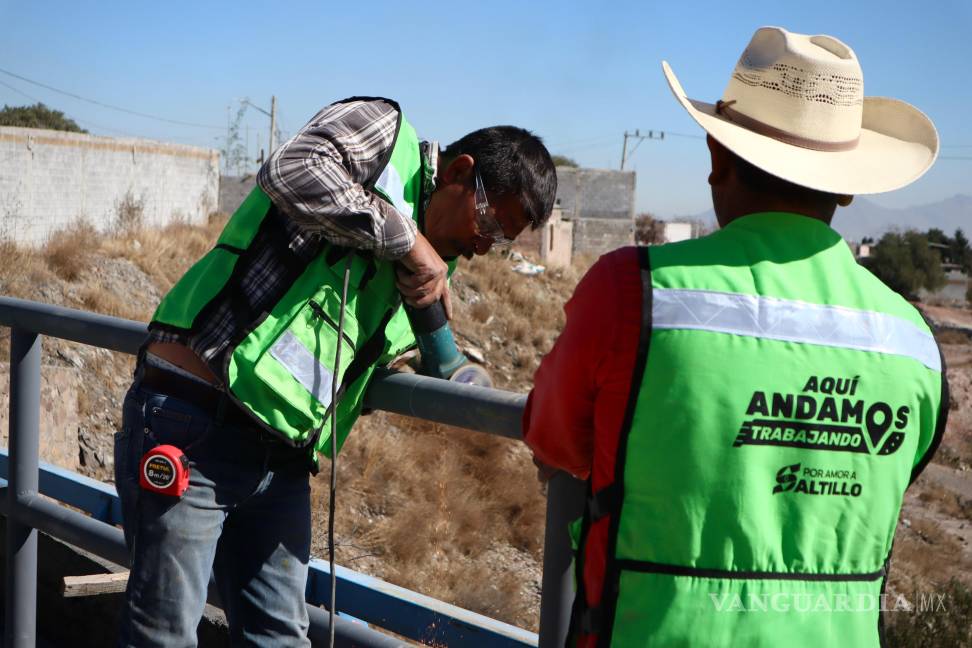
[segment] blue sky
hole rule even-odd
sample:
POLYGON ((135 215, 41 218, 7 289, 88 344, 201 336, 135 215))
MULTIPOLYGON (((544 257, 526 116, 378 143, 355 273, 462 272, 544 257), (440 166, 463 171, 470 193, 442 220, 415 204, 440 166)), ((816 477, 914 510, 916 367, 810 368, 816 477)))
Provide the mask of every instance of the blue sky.
MULTIPOLYGON (((914 103, 934 120, 943 142, 942 158, 972 158, 972 71, 972 4, 964 0, 912 3, 867 1, 765 2, 576 2, 308 2, 29 2, 0 0, 0 69, 104 103, 204 127, 183 126, 124 113, 74 99, 0 73, 0 104, 19 105, 38 100, 66 112, 94 134, 129 135, 221 148, 225 139, 228 105, 234 114, 242 97, 268 109, 271 95, 277 95, 283 131, 292 134, 324 104, 350 95, 381 95, 397 99, 422 136, 447 142, 481 126, 508 122, 536 131, 554 152, 573 157, 584 166, 618 168, 624 130, 656 130, 698 136, 702 133, 674 101, 660 71, 661 59, 670 61, 690 97, 718 99, 738 56, 757 27, 776 24, 797 32, 833 34, 854 48, 864 68, 865 94, 892 96, 914 103)), ((709 207, 707 154, 702 138, 668 136, 664 141, 645 141, 629 159, 628 167, 638 171, 637 208, 666 216, 698 213, 709 207)), ((893 207, 931 202, 959 193, 971 193, 972 159, 941 159, 926 176, 907 189, 877 197, 878 203, 893 207)), ((242 123, 249 126, 251 151, 267 143, 268 118, 250 109, 242 123)))

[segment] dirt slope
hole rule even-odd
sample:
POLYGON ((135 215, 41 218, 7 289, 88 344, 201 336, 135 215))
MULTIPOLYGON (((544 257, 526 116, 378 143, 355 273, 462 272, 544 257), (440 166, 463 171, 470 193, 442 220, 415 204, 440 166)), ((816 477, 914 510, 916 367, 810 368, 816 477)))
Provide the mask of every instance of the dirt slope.
MULTIPOLYGON (((339 563, 525 628, 537 629, 545 499, 527 452, 519 443, 379 412, 361 419, 341 456, 337 524, 339 563)), ((223 221, 217 217, 206 227, 174 226, 162 231, 129 230, 105 239, 82 225, 55 236, 45 249, 31 252, 0 242, 0 293, 146 321, 158 300, 190 263, 211 245, 223 221)), ((907 493, 897 533, 889 592, 936 591, 954 575, 972 585, 972 352, 966 325, 972 331, 972 315, 968 312, 929 307, 929 315, 939 323, 952 391, 949 424, 944 441, 932 465, 907 493)), ((462 263, 453 284, 456 312, 454 326, 461 344, 480 351, 499 388, 525 391, 540 358, 550 347, 563 323, 562 305, 592 259, 584 259, 568 270, 527 277, 512 272, 513 261, 492 256, 462 263)), ((130 357, 56 340, 44 340, 44 363, 80 373, 87 389, 79 390, 77 443, 81 472, 110 482, 112 472, 111 435, 119 426, 120 405, 133 365, 130 357)), ((315 555, 326 556, 327 465, 314 482, 315 555)), ((0 360, 6 360, 8 331, 0 329, 0 360)))

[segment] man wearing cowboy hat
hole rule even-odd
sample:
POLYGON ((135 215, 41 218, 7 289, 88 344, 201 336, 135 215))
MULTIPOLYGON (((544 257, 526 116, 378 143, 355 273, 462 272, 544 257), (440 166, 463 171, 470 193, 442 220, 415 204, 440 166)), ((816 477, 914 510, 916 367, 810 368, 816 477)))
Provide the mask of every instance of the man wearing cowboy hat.
POLYGON ((878 646, 880 599, 903 492, 928 462, 944 432, 948 400, 943 361, 930 331, 917 311, 858 264, 830 223, 837 205, 848 205, 853 194, 889 191, 916 181, 931 165, 938 151, 937 133, 927 116, 900 100, 863 97, 863 74, 853 51, 834 37, 801 35, 770 27, 758 29, 736 66, 721 100, 714 104, 688 99, 666 62, 662 68, 678 101, 708 133, 713 203, 721 230, 705 238, 649 248, 625 248, 604 256, 589 271, 566 306, 566 328, 538 370, 524 417, 524 437, 538 461, 589 480, 589 500, 578 530, 578 594, 572 617, 571 637, 584 646, 878 646))

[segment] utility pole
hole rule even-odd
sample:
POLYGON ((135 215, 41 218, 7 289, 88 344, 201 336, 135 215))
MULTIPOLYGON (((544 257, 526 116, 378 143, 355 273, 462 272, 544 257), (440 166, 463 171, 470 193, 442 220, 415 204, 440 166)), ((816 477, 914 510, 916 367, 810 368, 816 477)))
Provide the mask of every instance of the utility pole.
POLYGON ((634 133, 624 132, 624 141, 620 169, 624 170, 628 152, 627 145, 629 139, 634 139, 638 140, 631 152, 633 154, 643 141, 649 139, 664 140, 665 134, 663 130, 657 132, 650 130, 647 135, 642 135, 638 129, 634 133))
POLYGON ((231 109, 229 105, 227 105, 227 128, 224 159, 224 171, 228 176, 229 170, 230 145, 231 125, 231 109))
POLYGON ((268 150, 271 154, 274 149, 275 145, 276 115, 277 112, 276 107, 277 105, 275 96, 272 96, 271 102, 270 123, 270 130, 268 150))
POLYGON ((277 127, 277 105, 276 96, 271 96, 271 108, 269 112, 249 101, 249 99, 242 99, 241 103, 251 107, 265 115, 270 116, 270 127, 269 142, 267 152, 268 155, 273 152, 276 143, 276 139, 275 135, 277 127))

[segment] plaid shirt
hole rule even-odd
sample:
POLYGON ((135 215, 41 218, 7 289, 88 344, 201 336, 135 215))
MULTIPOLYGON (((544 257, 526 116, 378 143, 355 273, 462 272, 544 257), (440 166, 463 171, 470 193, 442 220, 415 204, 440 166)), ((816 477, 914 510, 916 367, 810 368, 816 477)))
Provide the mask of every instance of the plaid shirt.
MULTIPOLYGON (((378 259, 393 260, 405 255, 414 244, 417 229, 414 221, 398 212, 394 207, 363 187, 375 179, 381 171, 380 165, 394 143, 398 112, 389 102, 381 100, 357 100, 325 107, 294 137, 274 151, 258 173, 257 182, 277 208, 282 234, 289 242, 289 248, 304 262, 309 262, 319 251, 324 242, 371 251, 378 259)), ((181 343, 192 349, 220 377, 223 354, 239 328, 230 299, 225 298, 206 313, 206 320, 197 323, 192 335, 150 324, 148 342, 181 343)), ((268 312, 286 289, 285 265, 271 243, 272 233, 265 232, 250 244, 255 256, 241 278, 238 293, 247 301, 251 312, 268 312)), ((437 152, 436 144, 423 142, 422 151, 432 169, 425 182, 433 183, 437 152)), ((431 194, 433 186, 427 186, 426 197, 431 194)))

